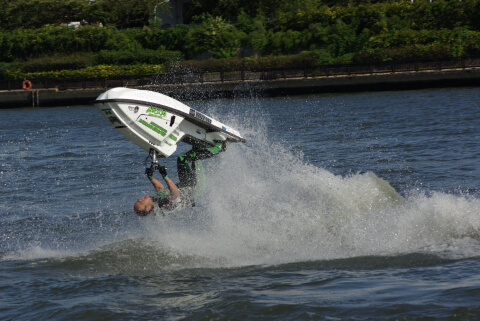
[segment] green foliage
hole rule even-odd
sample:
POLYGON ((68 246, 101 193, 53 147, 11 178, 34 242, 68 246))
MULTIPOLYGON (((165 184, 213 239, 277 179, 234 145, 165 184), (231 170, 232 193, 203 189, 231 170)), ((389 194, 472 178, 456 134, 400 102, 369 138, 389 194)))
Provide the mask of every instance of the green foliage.
POLYGON ((23 63, 12 64, 17 69, 23 72, 33 72, 56 71, 63 70, 80 69, 85 68, 91 65, 92 59, 91 55, 87 53, 78 53, 74 54, 64 55, 57 54, 49 55, 42 57, 31 59, 23 63))
POLYGON ((104 28, 92 26, 87 26, 76 30, 71 28, 50 25, 46 25, 38 29, 26 29, 0 30, 0 61, 8 62, 57 53, 95 52, 104 49, 117 49, 119 42, 124 44, 128 48, 134 49, 136 47, 135 42, 125 37, 123 33, 110 28, 104 28))
POLYGON ((290 30, 285 31, 271 32, 268 35, 269 41, 269 47, 266 47, 265 51, 278 54, 293 54, 305 47, 305 43, 302 40, 302 34, 300 31, 290 30))
POLYGON ((409 29, 397 30, 383 33, 375 37, 371 37, 361 50, 359 50, 355 58, 356 61, 380 60, 405 59, 436 57, 457 57, 467 55, 476 55, 480 54, 479 47, 480 32, 468 30, 464 28, 458 27, 452 30, 447 29, 435 30, 418 30, 409 29))
MULTIPOLYGON (((208 14, 215 16, 221 16, 225 18, 230 21, 234 20, 238 13, 242 10, 248 12, 250 11, 247 4, 245 7, 245 1, 235 0, 192 0, 191 3, 187 4, 185 9, 185 17, 186 23, 191 23, 195 21, 196 17, 208 14)), ((253 2, 252 0, 247 2, 253 2)))
POLYGON ((84 0, 24 0, 6 1, 4 0, 2 4, 3 13, 0 16, 0 27, 9 29, 25 27, 28 28, 34 28, 43 26, 47 24, 58 24, 81 20, 82 14, 87 6, 88 2, 84 0))
POLYGON ((34 79, 51 78, 61 78, 65 79, 84 78, 111 77, 126 76, 149 75, 155 75, 163 72, 163 68, 159 65, 138 64, 136 65, 125 65, 121 66, 101 65, 93 66, 77 70, 43 71, 45 72, 23 72, 22 70, 15 68, 8 68, 5 72, 5 76, 11 79, 22 79, 26 78, 30 80, 34 79))
POLYGON ((167 72, 216 72, 225 71, 252 70, 267 68, 289 67, 310 66, 318 64, 320 58, 316 53, 310 52, 303 52, 297 55, 277 56, 269 56, 254 58, 247 58, 243 59, 239 58, 228 58, 204 60, 193 60, 183 61, 169 65, 166 69, 167 72))
POLYGON ((111 37, 109 37, 105 43, 105 48, 107 48, 110 50, 127 50, 132 51, 140 48, 140 46, 136 41, 132 41, 131 37, 130 39, 125 33, 114 32, 111 37))
POLYGON ((114 0, 95 0, 94 2, 103 10, 101 11, 108 13, 105 17, 105 20, 95 19, 101 21, 107 24, 113 24, 119 28, 126 28, 141 27, 149 25, 150 16, 153 12, 154 9, 157 5, 157 11, 166 10, 168 5, 167 1, 149 0, 122 1, 114 0))
POLYGON ((161 65, 176 62, 175 67, 186 69, 230 70, 235 67, 284 66, 292 63, 305 64, 347 63, 354 61, 405 59, 449 56, 480 55, 480 0, 434 0, 397 1, 393 0, 264 0, 260 1, 220 0, 193 0, 185 6, 187 22, 195 22, 190 25, 179 25, 163 30, 154 27, 160 24, 152 20, 153 11, 168 11, 169 2, 154 0, 30 0, 0 1, 0 73, 16 75, 29 72, 57 72, 61 69, 70 70, 82 70, 100 65, 161 65), (208 61, 178 63, 182 58, 192 59, 203 56, 217 58, 217 62, 208 61), (85 20, 89 23, 77 29, 61 26, 61 23, 85 20), (240 52, 264 57, 243 59, 235 58, 240 52), (100 22, 106 27, 100 27, 96 22, 100 22))
POLYGON ((155 50, 160 49, 174 51, 185 51, 186 37, 191 28, 185 25, 177 25, 177 26, 163 30, 156 29, 149 27, 145 27, 141 29, 129 29, 120 31, 124 33, 131 39, 137 42, 142 48, 155 50))
POLYGON ((198 60, 187 60, 172 64, 166 67, 166 72, 211 72, 230 71, 234 71, 242 69, 242 59, 238 58, 224 58, 222 59, 198 60))
POLYGON ((183 60, 183 56, 181 52, 175 51, 156 50, 146 49, 140 49, 135 51, 123 50, 116 51, 114 50, 103 50, 93 56, 93 63, 96 65, 106 64, 119 65, 142 64, 168 64, 174 62, 183 60))
POLYGON ((7 77, 7 71, 10 67, 12 65, 8 63, 4 63, 0 62, 0 79, 7 79, 10 77, 7 77))
POLYGON ((265 25, 265 18, 262 16, 258 16, 250 21, 250 23, 241 20, 246 20, 246 16, 241 14, 239 17, 239 24, 238 26, 239 30, 243 32, 246 35, 240 39, 240 43, 242 47, 250 48, 256 51, 264 52, 266 47, 268 46, 268 32, 265 25))
POLYGON ((0 3, 0 28, 8 29, 21 28, 39 28, 47 24, 51 24, 58 25, 62 23, 66 24, 72 21, 84 21, 90 24, 95 24, 99 22, 103 24, 111 24, 121 28, 142 27, 148 24, 150 17, 155 7, 157 12, 167 11, 169 6, 168 2, 160 2, 157 0, 137 0, 133 1, 99 0, 92 1, 88 0, 18 0, 12 1, 2 0, 0 3))
POLYGON ((226 58, 233 57, 240 46, 239 38, 243 35, 232 25, 227 23, 220 17, 215 17, 208 14, 200 17, 201 24, 192 28, 186 39, 188 44, 187 49, 190 49, 190 53, 201 53, 202 51, 206 51, 214 55, 215 58, 226 58))
POLYGON ((295 55, 273 56, 268 56, 256 58, 246 58, 244 64, 244 69, 258 69, 264 68, 287 67, 310 66, 319 64, 319 57, 316 53, 312 52, 305 51, 295 55))
POLYGON ((388 48, 383 50, 376 50, 364 51, 357 54, 352 60, 360 62, 369 61, 381 61, 400 60, 404 60, 420 58, 433 58, 437 57, 439 58, 448 56, 448 48, 443 46, 432 44, 426 45, 417 44, 409 46, 392 48, 388 48))

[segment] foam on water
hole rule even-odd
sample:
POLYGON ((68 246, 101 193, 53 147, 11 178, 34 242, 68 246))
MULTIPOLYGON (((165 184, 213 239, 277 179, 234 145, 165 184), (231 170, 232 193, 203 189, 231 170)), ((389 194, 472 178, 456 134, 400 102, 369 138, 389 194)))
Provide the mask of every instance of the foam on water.
MULTIPOLYGON (((205 162, 207 173, 207 190, 195 207, 167 217, 137 218, 131 209, 133 205, 122 206, 124 199, 132 187, 113 193, 111 199, 104 199, 94 187, 74 198, 80 213, 63 213, 63 202, 56 200, 45 203, 33 213, 42 213, 42 220, 28 223, 22 222, 23 216, 17 218, 18 229, 3 235, 9 243, 0 260, 34 260, 42 258, 60 259, 79 266, 104 266, 104 272, 109 273, 111 268, 129 272, 142 270, 155 271, 159 268, 220 267, 272 264, 370 256, 390 256, 418 253, 430 254, 453 259, 477 256, 480 249, 480 201, 477 197, 459 193, 449 194, 432 191, 402 191, 402 196, 386 181, 371 172, 340 176, 305 161, 301 151, 302 141, 298 141, 294 147, 269 134, 261 112, 251 107, 230 111, 227 119, 222 111, 215 117, 216 106, 208 106, 206 113, 239 130, 247 140, 247 144, 232 144, 226 152, 205 162)), ((133 153, 123 157, 125 164, 118 167, 124 170, 139 156, 133 153)), ((59 199, 71 192, 59 189, 59 199)), ((75 174, 80 176, 85 175, 86 168, 75 174)), ((12 209, 5 204, 1 207, 7 212, 12 209)), ((130 175, 137 177, 137 166, 130 175)))
POLYGON ((36 245, 32 245, 25 249, 23 249, 7 254, 0 259, 0 261, 21 260, 33 260, 45 258, 61 258, 68 257, 76 253, 69 251, 62 251, 50 249, 42 246, 36 245))
POLYGON ((301 154, 293 151, 287 146, 269 141, 261 126, 257 126, 255 131, 250 128, 240 128, 247 139, 246 145, 236 144, 214 161, 206 161, 208 187, 206 195, 198 202, 198 206, 186 213, 190 219, 178 225, 178 216, 147 219, 145 225, 150 237, 180 255, 196 255, 232 266, 256 264, 270 264, 376 255, 393 255, 423 252, 453 258, 476 256, 480 247, 480 199, 466 195, 454 195, 434 192, 428 195, 415 191, 402 198, 387 182, 371 172, 354 174, 345 177, 337 176, 326 170, 304 162, 301 154))

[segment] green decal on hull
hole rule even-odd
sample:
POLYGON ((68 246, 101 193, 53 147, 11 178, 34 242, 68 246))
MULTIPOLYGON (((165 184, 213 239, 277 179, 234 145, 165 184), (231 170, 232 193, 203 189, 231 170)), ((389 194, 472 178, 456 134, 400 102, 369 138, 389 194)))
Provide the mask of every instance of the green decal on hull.
POLYGON ((157 124, 153 122, 147 123, 145 120, 141 119, 140 118, 139 122, 150 129, 158 133, 163 136, 165 136, 167 132, 168 131, 157 124))
POLYGON ((166 117, 166 111, 164 110, 154 108, 150 107, 149 107, 146 112, 150 114, 148 115, 151 116, 162 118, 166 117))

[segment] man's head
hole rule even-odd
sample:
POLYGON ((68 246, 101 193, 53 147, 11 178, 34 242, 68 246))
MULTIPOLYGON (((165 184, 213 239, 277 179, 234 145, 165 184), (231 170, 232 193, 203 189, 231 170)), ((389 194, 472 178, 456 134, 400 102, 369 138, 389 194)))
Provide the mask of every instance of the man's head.
POLYGON ((134 208, 135 211, 137 215, 141 216, 145 216, 147 215, 153 210, 154 206, 154 201, 152 197, 151 196, 147 196, 140 199, 135 203, 134 208))

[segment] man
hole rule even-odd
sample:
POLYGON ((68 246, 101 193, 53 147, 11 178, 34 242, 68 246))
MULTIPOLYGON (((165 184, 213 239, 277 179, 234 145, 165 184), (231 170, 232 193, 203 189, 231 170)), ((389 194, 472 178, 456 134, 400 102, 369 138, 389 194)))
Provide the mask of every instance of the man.
POLYGON ((180 210, 189 206, 194 206, 195 199, 203 192, 205 177, 201 160, 209 158, 227 149, 228 143, 223 141, 210 148, 203 148, 201 149, 193 147, 190 151, 183 155, 178 157, 177 162, 177 171, 180 182, 177 186, 168 176, 166 167, 160 165, 159 170, 168 188, 167 192, 162 183, 153 177, 154 168, 146 168, 146 174, 157 192, 156 196, 146 196, 140 199, 135 203, 134 208, 137 215, 141 216, 145 216, 152 212, 159 213, 166 215, 180 210), (192 167, 189 166, 188 162, 192 162, 192 167))

